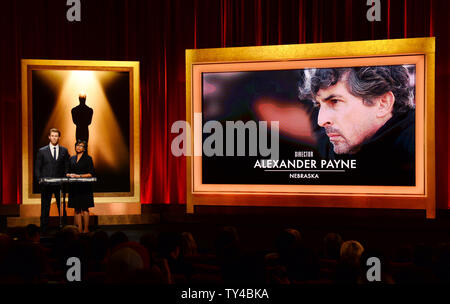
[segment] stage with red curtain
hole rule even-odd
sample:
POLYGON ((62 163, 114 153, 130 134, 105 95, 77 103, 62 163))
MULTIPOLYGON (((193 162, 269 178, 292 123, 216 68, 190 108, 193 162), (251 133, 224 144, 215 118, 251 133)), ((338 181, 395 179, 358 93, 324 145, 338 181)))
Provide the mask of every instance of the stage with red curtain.
POLYGON ((449 2, 445 0, 381 0, 382 13, 380 22, 370 22, 365 18, 368 7, 365 0, 170 0, 163 1, 113 0, 81 1, 81 22, 68 22, 66 0, 6 0, 0 5, 0 133, 0 205, 21 204, 22 143, 21 138, 21 90, 20 59, 99 60, 123 60, 140 62, 141 183, 141 204, 186 204, 186 167, 184 158, 172 156, 170 149, 171 141, 177 134, 171 134, 171 124, 178 120, 184 120, 186 114, 185 49, 309 43, 423 37, 436 36, 436 173, 438 209, 446 209, 450 206, 448 200, 449 178, 449 112, 447 91, 450 86, 450 69, 449 2))

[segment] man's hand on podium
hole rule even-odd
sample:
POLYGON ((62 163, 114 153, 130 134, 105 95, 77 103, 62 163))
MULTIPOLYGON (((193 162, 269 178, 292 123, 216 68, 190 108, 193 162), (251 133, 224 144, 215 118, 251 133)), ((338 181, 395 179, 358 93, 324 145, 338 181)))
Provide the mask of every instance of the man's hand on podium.
POLYGON ((72 173, 67 173, 66 176, 70 178, 77 178, 81 177, 81 175, 72 173))

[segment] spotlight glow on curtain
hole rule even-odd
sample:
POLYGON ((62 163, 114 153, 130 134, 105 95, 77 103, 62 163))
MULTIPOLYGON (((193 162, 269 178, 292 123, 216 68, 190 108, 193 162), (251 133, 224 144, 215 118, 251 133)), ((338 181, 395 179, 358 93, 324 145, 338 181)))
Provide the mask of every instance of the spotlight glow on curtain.
MULTIPOLYGON (((93 109, 93 116, 91 125, 89 127, 89 135, 88 152, 93 158, 96 168, 107 167, 112 170, 120 170, 128 163, 128 146, 107 98, 103 89, 102 85, 99 81, 100 77, 106 80, 111 77, 115 77, 113 73, 100 71, 48 71, 52 77, 64 77, 63 84, 60 90, 56 105, 44 130, 48 130, 53 127, 59 128, 62 133, 60 144, 68 148, 71 155, 75 155, 74 148, 76 127, 72 119, 71 110, 79 104, 78 96, 83 91, 86 95, 86 105, 93 109)), ((48 133, 44 132, 41 139, 46 140, 47 134, 48 133)))

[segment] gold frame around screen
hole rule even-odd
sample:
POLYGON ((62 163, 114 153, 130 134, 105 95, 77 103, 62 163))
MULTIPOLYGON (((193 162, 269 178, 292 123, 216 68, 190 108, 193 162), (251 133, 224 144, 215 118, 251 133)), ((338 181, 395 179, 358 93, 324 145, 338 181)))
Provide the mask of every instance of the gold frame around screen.
POLYGON ((31 84, 32 80, 31 72, 34 70, 81 70, 130 72, 130 101, 129 99, 130 108, 130 192, 122 192, 94 193, 96 203, 140 203, 140 109, 139 105, 140 95, 139 62, 133 61, 95 61, 73 60, 49 60, 21 59, 22 81, 22 202, 24 205, 29 204, 40 204, 40 194, 32 194, 33 172, 33 155, 28 151, 32 151, 32 119, 32 88, 31 84))
POLYGON ((407 39, 293 45, 186 50, 186 96, 187 120, 191 127, 191 137, 187 137, 191 152, 202 147, 194 147, 194 142, 201 145, 201 141, 190 140, 202 135, 202 129, 194 124, 194 113, 201 113, 201 73, 206 72, 257 70, 296 69, 308 67, 351 66, 374 65, 416 64, 416 186, 409 187, 347 186, 312 186, 290 185, 204 185, 201 180, 201 156, 187 156, 187 213, 193 213, 195 205, 264 206, 346 207, 350 208, 425 209, 427 218, 434 218, 436 206, 435 197, 434 85, 435 55, 435 38, 413 38, 407 39))

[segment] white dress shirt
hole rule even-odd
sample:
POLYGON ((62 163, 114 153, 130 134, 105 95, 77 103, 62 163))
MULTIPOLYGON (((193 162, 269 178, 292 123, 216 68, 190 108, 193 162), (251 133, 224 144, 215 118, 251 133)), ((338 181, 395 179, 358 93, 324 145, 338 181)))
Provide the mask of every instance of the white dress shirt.
POLYGON ((59 146, 58 144, 55 146, 50 143, 49 145, 51 153, 53 158, 57 160, 59 155, 59 146), (56 152, 56 158, 54 154, 54 153, 56 152), (53 149, 56 148, 56 150, 53 149))

